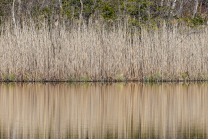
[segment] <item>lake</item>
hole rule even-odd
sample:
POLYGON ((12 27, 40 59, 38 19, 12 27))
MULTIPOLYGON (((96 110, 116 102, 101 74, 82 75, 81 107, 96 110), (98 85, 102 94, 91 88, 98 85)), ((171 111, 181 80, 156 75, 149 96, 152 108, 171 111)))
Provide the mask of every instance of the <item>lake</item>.
POLYGON ((52 138, 61 138, 65 139, 70 138, 88 139, 113 138, 129 139, 136 138, 208 138, 208 83, 187 83, 183 84, 175 83, 150 84, 138 83, 76 83, 72 84, 68 83, 8 83, 0 83, 0 138, 35 138, 45 139, 52 138))

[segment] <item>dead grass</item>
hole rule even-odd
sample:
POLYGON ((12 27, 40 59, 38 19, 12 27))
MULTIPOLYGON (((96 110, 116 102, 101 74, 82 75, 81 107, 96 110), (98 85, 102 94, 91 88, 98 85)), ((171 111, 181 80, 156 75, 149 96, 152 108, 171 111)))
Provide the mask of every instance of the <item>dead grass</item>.
POLYGON ((2 30, 0 38, 0 80, 3 81, 64 81, 114 81, 135 80, 158 81, 191 80, 208 80, 208 27, 202 27, 196 30, 188 28, 185 29, 173 27, 172 29, 168 29, 164 24, 160 29, 148 30, 142 27, 141 32, 135 31, 134 35, 120 25, 118 25, 110 30, 99 24, 91 24, 87 27, 84 23, 80 28, 76 23, 69 30, 63 24, 56 28, 44 26, 38 29, 32 25, 23 25, 23 28, 19 28, 13 29, 9 24, 2 26, 2 30))

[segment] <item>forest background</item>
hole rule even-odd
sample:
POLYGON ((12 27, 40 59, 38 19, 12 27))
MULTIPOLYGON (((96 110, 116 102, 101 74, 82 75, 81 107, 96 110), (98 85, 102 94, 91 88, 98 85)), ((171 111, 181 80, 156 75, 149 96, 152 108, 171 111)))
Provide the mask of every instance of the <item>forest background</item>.
POLYGON ((50 24, 56 22, 59 18, 59 22, 64 21, 66 25, 71 23, 71 21, 77 21, 81 18, 85 22, 88 24, 89 19, 91 18, 93 22, 100 21, 108 25, 115 22, 120 21, 127 21, 128 26, 140 27, 142 25, 154 26, 160 25, 161 21, 165 21, 168 23, 178 23, 185 24, 189 26, 195 26, 207 23, 208 1, 206 0, 0 0, 0 25, 5 21, 12 19, 14 24, 20 23, 24 20, 33 21, 38 24, 42 24, 41 23, 46 20, 50 24))

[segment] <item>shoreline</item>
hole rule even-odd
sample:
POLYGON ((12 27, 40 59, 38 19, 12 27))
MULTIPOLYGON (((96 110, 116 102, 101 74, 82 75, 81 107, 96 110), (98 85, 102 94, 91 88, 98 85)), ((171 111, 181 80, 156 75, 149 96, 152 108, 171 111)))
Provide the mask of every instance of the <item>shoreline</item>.
POLYGON ((138 80, 114 80, 110 81, 106 80, 101 80, 85 81, 81 80, 71 81, 57 81, 51 80, 35 81, 17 81, 7 80, 1 81, 0 79, 0 83, 123 83, 121 82, 129 83, 133 83, 131 82, 136 83, 136 82, 141 83, 183 83, 198 82, 208 82, 208 80, 166 80, 154 81, 138 80))

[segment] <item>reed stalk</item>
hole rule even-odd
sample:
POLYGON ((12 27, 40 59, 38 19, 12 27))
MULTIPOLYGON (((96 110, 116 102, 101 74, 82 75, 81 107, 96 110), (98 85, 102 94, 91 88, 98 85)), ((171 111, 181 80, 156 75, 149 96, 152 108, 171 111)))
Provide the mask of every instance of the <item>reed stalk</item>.
POLYGON ((94 24, 90 21, 88 26, 83 23, 78 23, 74 22, 69 29, 63 24, 59 24, 59 27, 50 27, 45 24, 37 28, 33 22, 29 25, 25 24, 21 27, 17 25, 14 29, 9 23, 2 26, 0 38, 0 80, 3 81, 87 81, 121 81, 128 80, 163 81, 198 80, 208 80, 208 27, 202 27, 196 30, 192 29, 172 26, 171 28, 164 24, 161 28, 153 29, 148 29, 143 26, 139 32, 137 29, 129 29, 119 23, 110 29, 99 23, 94 24))

